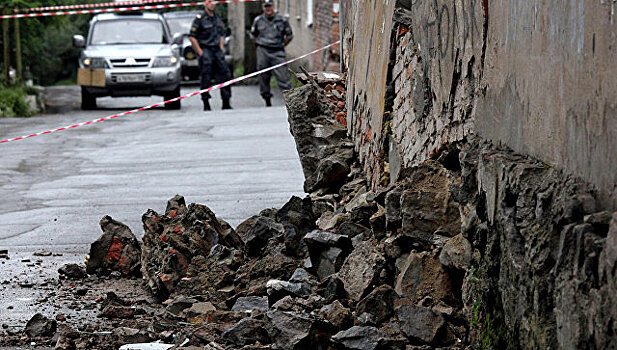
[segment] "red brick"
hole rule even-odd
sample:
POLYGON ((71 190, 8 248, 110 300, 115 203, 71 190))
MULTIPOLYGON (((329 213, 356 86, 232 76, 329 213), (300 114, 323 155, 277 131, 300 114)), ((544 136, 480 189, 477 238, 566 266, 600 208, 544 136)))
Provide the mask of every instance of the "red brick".
POLYGON ((106 261, 110 262, 114 262, 119 260, 122 251, 123 245, 122 241, 118 238, 114 237, 112 241, 111 245, 105 257, 106 261))

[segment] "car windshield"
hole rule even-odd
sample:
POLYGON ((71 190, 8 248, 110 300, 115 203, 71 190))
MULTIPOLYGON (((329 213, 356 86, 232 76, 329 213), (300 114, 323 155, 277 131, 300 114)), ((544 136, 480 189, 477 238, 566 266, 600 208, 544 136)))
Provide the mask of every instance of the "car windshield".
POLYGON ((179 33, 180 34, 188 34, 194 17, 179 17, 177 18, 168 18, 167 21, 171 31, 174 35, 179 33))
POLYGON ((101 21, 96 23, 93 29, 91 43, 93 45, 126 44, 157 44, 166 43, 162 21, 156 20, 132 19, 120 19, 118 20, 101 21))

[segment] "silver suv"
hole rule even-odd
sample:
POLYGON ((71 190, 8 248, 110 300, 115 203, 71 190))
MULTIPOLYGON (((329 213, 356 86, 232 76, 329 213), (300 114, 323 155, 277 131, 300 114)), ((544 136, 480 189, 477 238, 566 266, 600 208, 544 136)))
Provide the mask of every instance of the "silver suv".
MULTIPOLYGON (((83 48, 79 61, 78 83, 81 85, 82 109, 96 109, 96 98, 106 96, 118 97, 123 96, 145 96, 158 95, 167 100, 180 96, 181 66, 179 55, 179 46, 182 42, 182 35, 172 37, 168 25, 161 15, 152 13, 126 15, 114 14, 98 14, 91 20, 87 40, 81 35, 74 35, 73 40, 74 47, 83 48)), ((180 100, 164 105, 169 109, 177 109, 181 107, 180 100)))

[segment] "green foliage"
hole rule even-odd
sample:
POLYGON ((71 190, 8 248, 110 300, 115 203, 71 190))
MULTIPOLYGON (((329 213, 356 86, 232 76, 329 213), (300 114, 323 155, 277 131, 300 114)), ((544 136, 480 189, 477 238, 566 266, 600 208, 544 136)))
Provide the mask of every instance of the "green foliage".
POLYGON ((25 100, 27 93, 26 89, 21 87, 13 88, 0 87, 0 117, 29 117, 33 114, 25 100))

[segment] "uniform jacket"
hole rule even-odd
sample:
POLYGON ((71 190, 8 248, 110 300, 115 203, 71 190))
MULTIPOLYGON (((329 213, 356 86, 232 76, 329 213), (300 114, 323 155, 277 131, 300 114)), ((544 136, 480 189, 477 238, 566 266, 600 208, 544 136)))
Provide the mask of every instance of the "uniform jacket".
POLYGON ((288 21, 286 18, 280 15, 276 14, 272 20, 268 20, 264 13, 255 18, 251 31, 251 33, 256 39, 256 43, 258 46, 262 46, 270 48, 282 49, 285 45, 285 39, 293 39, 293 33, 288 21))
POLYGON ((202 48, 207 47, 220 47, 220 38, 225 36, 225 29, 223 21, 216 13, 211 17, 204 11, 197 15, 192 24, 190 31, 189 36, 196 38, 199 44, 202 48))

